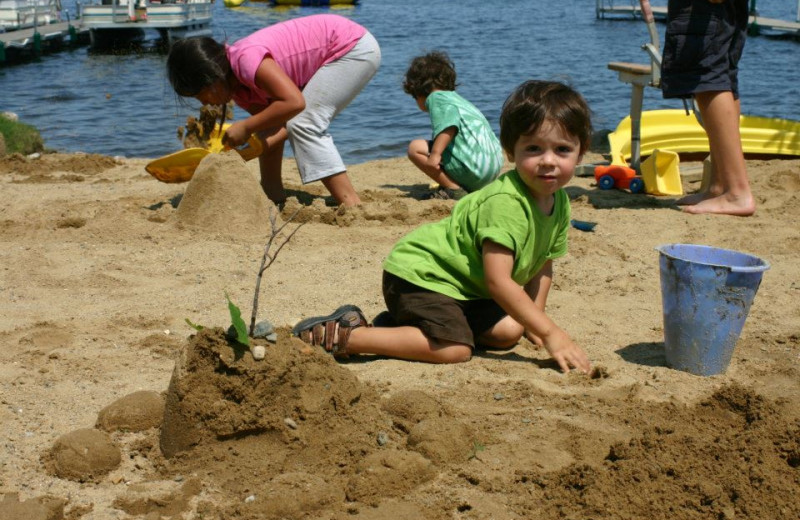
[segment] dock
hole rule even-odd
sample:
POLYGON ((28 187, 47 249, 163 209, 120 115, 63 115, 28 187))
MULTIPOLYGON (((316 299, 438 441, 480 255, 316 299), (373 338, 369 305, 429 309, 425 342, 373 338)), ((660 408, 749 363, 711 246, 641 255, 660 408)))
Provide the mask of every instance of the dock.
MULTIPOLYGON (((629 19, 633 20, 642 18, 640 4, 638 0, 627 1, 601 0, 596 0, 596 19, 629 19)), ((665 21, 667 16, 667 7, 651 5, 654 18, 659 21, 665 21)))
MULTIPOLYGON (((14 3, 11 8, 2 7, 0 21, 6 21, 0 27, 0 64, 38 57, 44 53, 58 50, 62 48, 88 44, 92 48, 113 47, 116 43, 145 39, 146 31, 153 31, 168 46, 177 38, 185 38, 199 36, 211 36, 212 0, 95 0, 95 3, 79 4, 78 16, 72 21, 58 21, 56 12, 48 12, 46 18, 39 10, 28 16, 27 12, 31 7, 14 3)), ((26 0, 37 6, 52 7, 54 0, 26 0)))
POLYGON ((103 0, 100 4, 94 3, 82 5, 80 12, 81 26, 90 30, 91 47, 102 46, 117 38, 136 37, 148 30, 156 30, 169 47, 175 38, 184 38, 200 36, 211 36, 212 0, 183 0, 179 3, 175 0, 103 0))
MULTIPOLYGON (((764 34, 789 36, 800 39, 800 3, 798 3, 798 21, 789 21, 759 16, 757 13, 750 15, 748 23, 748 35, 760 35, 764 34)), ((641 8, 638 0, 623 1, 605 0, 596 0, 596 19, 641 19, 641 8)), ((667 7, 651 5, 655 21, 665 22, 667 17, 667 7)), ((751 2, 751 7, 754 12, 755 2, 751 2)))
POLYGON ((10 31, 0 32, 0 65, 13 58, 33 56, 67 47, 88 43, 89 30, 73 22, 65 21, 10 31))

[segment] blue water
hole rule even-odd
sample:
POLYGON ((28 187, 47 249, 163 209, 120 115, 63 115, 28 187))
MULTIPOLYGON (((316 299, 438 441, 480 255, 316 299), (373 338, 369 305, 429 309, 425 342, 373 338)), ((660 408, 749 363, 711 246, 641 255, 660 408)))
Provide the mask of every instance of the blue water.
MULTIPOLYGON (((629 111, 630 90, 606 66, 609 61, 647 62, 647 56, 639 47, 649 38, 643 21, 595 19, 595 1, 479 0, 363 0, 358 6, 331 10, 361 23, 375 35, 382 47, 383 61, 377 76, 332 125, 332 134, 346 162, 351 163, 404 155, 408 140, 429 135, 428 117, 401 88, 404 71, 413 56, 436 48, 448 51, 456 65, 462 95, 478 106, 496 128, 502 101, 514 86, 529 78, 569 80, 588 100, 593 110, 595 129, 613 129, 629 111)), ((40 130, 49 149, 138 157, 158 157, 181 147, 175 132, 197 109, 178 102, 164 75, 165 55, 156 53, 97 55, 82 47, 45 56, 38 61, 0 68, 0 111, 10 111, 40 130)), ((740 84, 744 114, 800 120, 800 42, 766 37, 750 37, 741 62, 740 84)), ((275 8, 264 2, 252 2, 236 9, 226 8, 220 0, 213 6, 213 30, 216 38, 234 41, 264 26, 293 17, 329 11, 325 8, 275 8)), ((761 16, 795 21, 797 3, 786 0, 758 0, 761 16)), ((679 102, 662 100, 659 91, 647 89, 644 108, 682 108, 679 102)), ((74 15, 74 0, 64 0, 63 6, 74 15)), ((663 39, 664 25, 657 25, 663 39)), ((235 119, 244 114, 237 109, 235 119)), ((666 5, 656 0, 652 5, 666 5)))

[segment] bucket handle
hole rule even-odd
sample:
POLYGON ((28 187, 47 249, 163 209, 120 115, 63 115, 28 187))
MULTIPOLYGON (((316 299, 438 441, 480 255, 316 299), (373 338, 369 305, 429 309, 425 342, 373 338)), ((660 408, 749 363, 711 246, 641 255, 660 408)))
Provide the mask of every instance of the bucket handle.
POLYGON ((730 266, 730 271, 736 273, 759 273, 767 270, 771 267, 766 261, 763 265, 753 266, 730 266))
MULTIPOLYGON (((731 272, 738 273, 758 273, 763 272, 771 268, 770 264, 766 261, 762 260, 762 265, 750 266, 726 266, 731 272)), ((657 251, 662 254, 667 254, 662 250, 662 246, 653 248, 657 251)))

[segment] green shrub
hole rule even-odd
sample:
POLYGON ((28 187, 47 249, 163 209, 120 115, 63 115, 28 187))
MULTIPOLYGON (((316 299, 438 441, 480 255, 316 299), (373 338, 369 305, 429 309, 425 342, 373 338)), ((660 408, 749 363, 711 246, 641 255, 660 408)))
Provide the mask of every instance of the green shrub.
POLYGON ((25 155, 44 151, 44 142, 39 132, 32 126, 22 123, 13 121, 0 114, 0 134, 2 134, 5 144, 5 154, 19 153, 25 155))

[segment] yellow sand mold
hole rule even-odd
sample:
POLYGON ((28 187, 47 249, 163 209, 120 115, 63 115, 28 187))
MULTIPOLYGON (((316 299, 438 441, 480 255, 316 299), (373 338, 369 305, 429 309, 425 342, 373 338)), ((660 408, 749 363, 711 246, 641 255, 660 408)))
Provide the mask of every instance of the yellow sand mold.
MULTIPOLYGON (((146 171, 161 182, 170 183, 178 183, 190 181, 197 167, 206 156, 212 153, 219 153, 225 151, 226 147, 222 144, 222 136, 229 125, 225 125, 222 130, 215 130, 210 136, 207 148, 188 148, 159 158, 152 161, 145 166, 146 171)), ((263 146, 259 138, 254 133, 243 147, 235 150, 246 162, 260 155, 263 150, 263 146)))
POLYGON ((652 153, 646 160, 641 163, 641 173, 644 183, 646 193, 656 195, 682 195, 683 193, 679 169, 679 157, 676 152, 656 149, 652 153))

